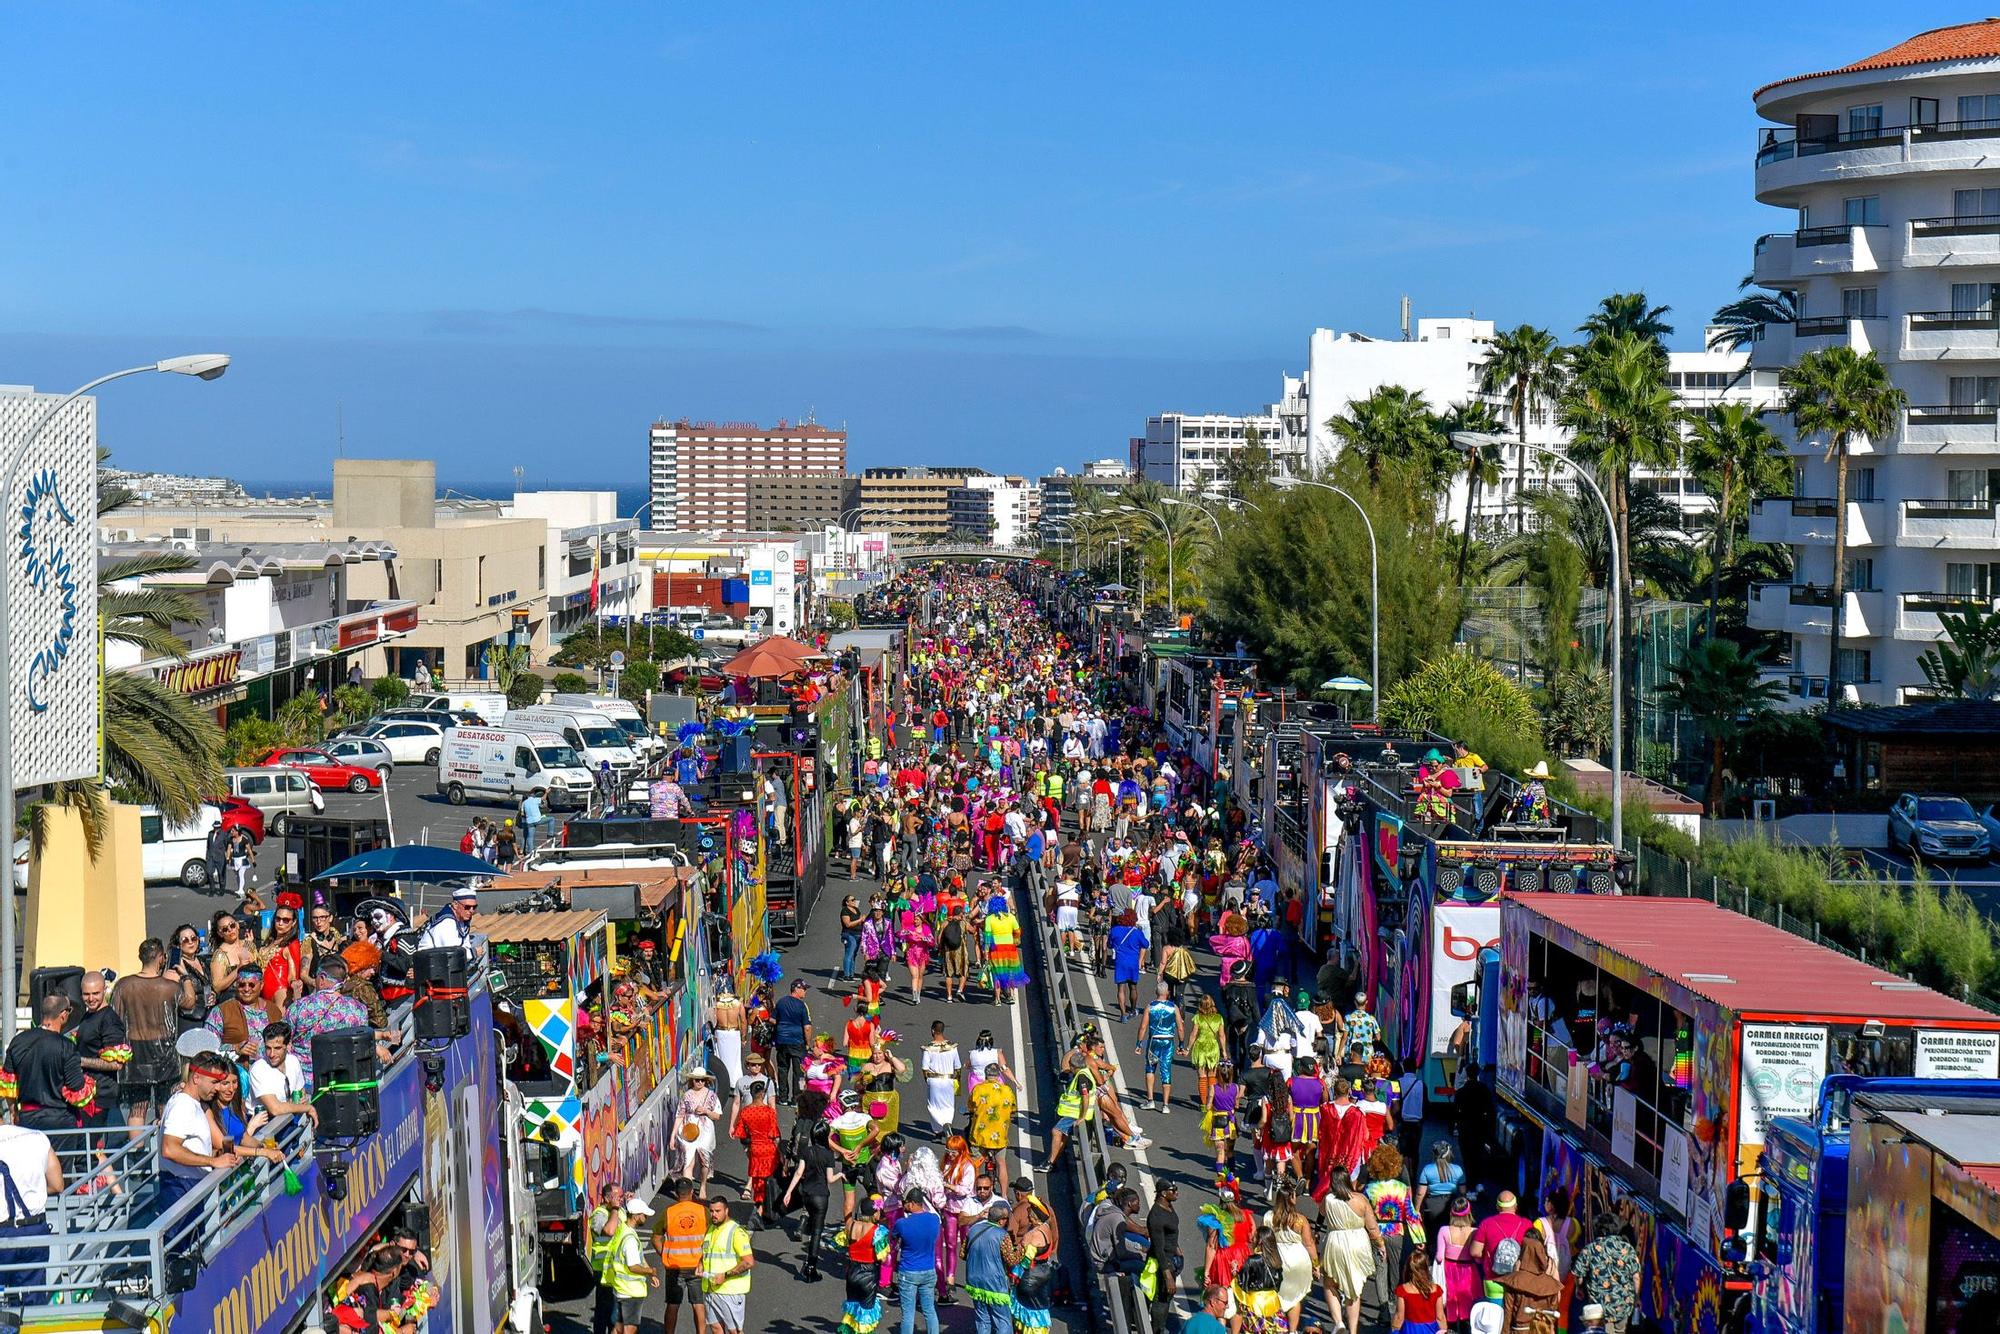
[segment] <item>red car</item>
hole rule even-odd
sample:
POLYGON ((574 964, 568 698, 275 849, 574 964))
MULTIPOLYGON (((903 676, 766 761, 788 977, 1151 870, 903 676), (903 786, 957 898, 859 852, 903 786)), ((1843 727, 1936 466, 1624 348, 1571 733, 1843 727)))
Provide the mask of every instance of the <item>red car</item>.
POLYGON ((266 835, 266 826, 264 812, 244 799, 232 797, 215 797, 204 799, 221 810, 221 823, 226 834, 239 826, 245 829, 254 844, 262 844, 266 835))
POLYGON ((314 784, 324 790, 343 788, 357 794, 380 788, 383 782, 381 774, 374 768, 346 763, 322 751, 308 748, 278 748, 256 762, 261 766, 290 766, 303 770, 314 784))

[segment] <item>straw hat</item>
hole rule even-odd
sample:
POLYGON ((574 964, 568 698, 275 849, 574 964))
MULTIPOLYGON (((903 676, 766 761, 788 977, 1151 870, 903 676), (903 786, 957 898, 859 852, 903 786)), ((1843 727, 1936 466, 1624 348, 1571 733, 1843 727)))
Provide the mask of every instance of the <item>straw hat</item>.
POLYGON ((1535 766, 1527 772, 1526 776, 1535 779, 1547 779, 1551 776, 1546 759, 1538 762, 1535 766))

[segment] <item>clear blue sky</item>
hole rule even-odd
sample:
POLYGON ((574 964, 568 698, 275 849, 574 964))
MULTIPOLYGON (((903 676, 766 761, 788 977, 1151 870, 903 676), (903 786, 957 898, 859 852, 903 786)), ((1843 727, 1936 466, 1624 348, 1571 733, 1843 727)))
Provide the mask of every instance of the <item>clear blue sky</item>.
POLYGON ((0 88, 0 381, 67 387, 113 366, 189 350, 231 350, 238 365, 217 385, 135 381, 104 396, 105 436, 125 465, 218 470, 249 478, 324 478, 341 407, 350 454, 436 457, 445 479, 638 480, 651 417, 818 418, 850 427, 854 465, 955 460, 1031 472, 1121 452, 1151 410, 1245 411, 1272 399, 1317 324, 1392 334, 1402 293, 1420 314, 1467 313, 1570 330, 1600 294, 1639 287, 1673 307, 1682 347, 1750 266, 1752 238, 1785 222, 1750 198, 1755 85, 1865 56, 1921 29, 1979 16, 1929 3, 1801 11, 1708 2, 1634 11, 1593 5, 807 4, 641 6, 456 3, 368 5, 80 3, 8 6, 9 77, 0 88))

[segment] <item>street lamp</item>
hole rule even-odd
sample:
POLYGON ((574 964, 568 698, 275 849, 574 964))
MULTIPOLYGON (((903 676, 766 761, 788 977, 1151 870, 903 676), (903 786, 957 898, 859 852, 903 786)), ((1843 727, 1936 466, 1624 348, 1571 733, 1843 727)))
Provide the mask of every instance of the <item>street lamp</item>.
POLYGON ((1371 595, 1371 657, 1372 689, 1371 720, 1379 723, 1383 685, 1380 662, 1379 597, 1379 553, 1375 531, 1365 507, 1347 491, 1332 484, 1282 474, 1272 478, 1272 484, 1284 490, 1302 486, 1332 492, 1350 503, 1361 517, 1369 542, 1371 569, 1370 573, 1371 595))
MULTIPOLYGON (((626 614, 626 649, 630 652, 632 641, 632 602, 637 600, 629 596, 626 614)), ((656 504, 657 497, 647 501, 636 509, 631 517, 635 522, 656 504)), ((671 606, 671 560, 668 564, 669 620, 671 625, 673 620, 671 606)), ((651 628, 649 624, 649 655, 652 647, 651 628)), ((642 531, 635 529, 635 544, 637 531, 642 531)))
MULTIPOLYGON (((0 1043, 10 1042, 16 1031, 18 994, 16 903, 14 898, 11 848, 16 811, 13 771, 12 703, 13 659, 10 652, 0 651, 0 830, 10 846, 4 910, 0 910, 0 1043)), ((0 509, 11 509, 19 472, 43 430, 75 400, 116 379, 152 372, 180 374, 204 380, 218 379, 229 367, 231 358, 227 354, 211 353, 177 357, 100 376, 75 389, 50 406, 20 441, 8 449, 4 480, 0 482, 0 509)), ((11 556, 16 543, 0 542, 0 623, 11 622, 11 610, 5 606, 11 556)))
POLYGON ((1162 497, 1164 504, 1192 509, 1208 520, 1215 529, 1219 544, 1223 536, 1219 521, 1213 513, 1205 507, 1173 497, 1162 497))
POLYGON ((1590 471, 1565 454, 1542 445, 1490 433, 1455 432, 1450 436, 1457 449, 1472 451, 1490 446, 1515 445, 1564 467, 1596 498, 1607 525, 1609 628, 1612 731, 1612 841, 1615 849, 1622 853, 1623 812, 1624 806, 1622 665, 1622 586, 1616 526, 1609 503, 1590 471))
POLYGON ((1171 527, 1162 516, 1134 505, 1122 505, 1117 507, 1117 512, 1144 516, 1159 524, 1166 538, 1169 615, 1175 628, 1179 627, 1174 571, 1174 537, 1171 527))

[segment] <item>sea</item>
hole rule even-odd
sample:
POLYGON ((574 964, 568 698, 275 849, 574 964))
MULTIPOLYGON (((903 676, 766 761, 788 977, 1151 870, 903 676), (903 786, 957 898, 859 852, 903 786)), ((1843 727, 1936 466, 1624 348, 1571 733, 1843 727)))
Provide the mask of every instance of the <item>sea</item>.
MULTIPOLYGON (((300 498, 328 498, 331 493, 330 482, 240 480, 240 484, 252 497, 281 499, 300 498)), ((565 482, 561 490, 611 490, 617 493, 617 512, 620 517, 631 517, 650 498, 646 483, 600 482, 565 482)), ((508 500, 516 493, 513 480, 478 482, 441 479, 438 485, 438 493, 442 498, 448 490, 453 495, 485 500, 508 500)), ((524 483, 525 489, 553 489, 531 483, 524 483)))

